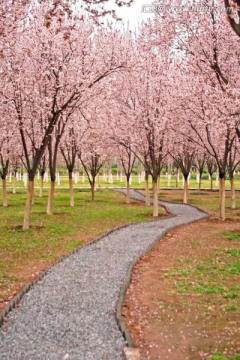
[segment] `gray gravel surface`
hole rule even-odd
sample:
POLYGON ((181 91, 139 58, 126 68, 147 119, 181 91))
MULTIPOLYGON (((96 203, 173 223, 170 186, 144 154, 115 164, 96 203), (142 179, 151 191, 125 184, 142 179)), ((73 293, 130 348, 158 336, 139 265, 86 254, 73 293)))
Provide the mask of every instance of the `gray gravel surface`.
MULTIPOLYGON (((48 272, 23 298, 19 307, 10 312, 7 318, 7 327, 0 334, 0 360, 47 359, 55 360, 59 359, 98 360, 103 359, 114 360, 123 359, 122 351, 126 344, 116 322, 115 310, 121 286, 132 261, 140 256, 167 230, 175 226, 204 218, 207 215, 191 206, 160 202, 170 212, 176 216, 160 220, 133 225, 117 230, 91 245, 81 249, 53 267, 48 272)), ((131 197, 144 201, 143 196, 131 189, 131 197)))

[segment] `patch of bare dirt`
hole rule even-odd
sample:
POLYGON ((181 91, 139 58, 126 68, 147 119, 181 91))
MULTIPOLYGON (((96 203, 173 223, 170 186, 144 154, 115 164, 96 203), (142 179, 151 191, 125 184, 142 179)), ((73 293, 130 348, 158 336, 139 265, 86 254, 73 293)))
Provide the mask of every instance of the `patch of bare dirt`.
POLYGON ((240 232, 239 224, 231 221, 221 222, 216 219, 209 219, 176 229, 160 240, 156 247, 139 261, 134 269, 131 282, 126 296, 122 314, 129 329, 134 343, 140 350, 143 359, 158 360, 195 360, 206 359, 212 354, 218 352, 232 355, 240 352, 240 288, 239 275, 228 273, 233 263, 240 259, 228 257, 224 252, 239 249, 239 243, 221 237, 221 232, 240 232), (203 289, 203 293, 195 289, 203 289), (218 262, 220 267, 218 272, 218 262))
MULTIPOLYGON (((14 226, 10 228, 10 229, 14 231, 21 230, 23 229, 23 226, 21 225, 16 225, 18 226, 14 226)), ((46 227, 43 226, 30 226, 30 229, 39 230, 41 230, 46 227)))

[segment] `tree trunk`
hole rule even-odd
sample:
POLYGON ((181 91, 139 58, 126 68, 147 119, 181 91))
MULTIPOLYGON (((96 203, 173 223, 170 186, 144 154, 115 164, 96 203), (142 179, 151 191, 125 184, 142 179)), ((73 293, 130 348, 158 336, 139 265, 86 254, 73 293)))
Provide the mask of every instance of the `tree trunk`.
POLYGON ((39 197, 42 198, 43 196, 43 190, 44 180, 44 176, 41 176, 40 183, 39 197))
POLYGON ((214 175, 210 174, 210 184, 211 192, 213 189, 213 176, 214 175))
POLYGON ((236 195, 234 181, 234 177, 232 177, 230 178, 231 192, 231 209, 236 209, 236 195))
POLYGON ((188 178, 187 180, 184 176, 184 190, 183 203, 187 204, 188 202, 188 178))
POLYGON ((157 181, 157 189, 159 195, 160 193, 160 176, 159 174, 157 181))
POLYGON ((202 178, 201 180, 202 175, 199 174, 199 178, 198 191, 199 195, 201 191, 201 184, 202 178))
POLYGON ((32 198, 32 204, 33 206, 35 202, 34 193, 34 185, 33 183, 33 187, 32 198))
POLYGON ((167 186, 170 187, 171 187, 171 172, 168 172, 167 180, 168 178, 167 186))
POLYGON ((93 202, 95 198, 95 181, 94 181, 90 183, 91 187, 91 198, 93 202))
POLYGON ((49 192, 47 208, 47 213, 48 215, 52 215, 53 211, 53 203, 54 199, 55 185, 55 181, 51 180, 50 190, 49 192))
POLYGON ((73 185, 73 181, 72 176, 69 172, 69 186, 70 202, 70 207, 74 207, 74 198, 73 185))
POLYGON ((16 194, 16 183, 17 181, 16 174, 14 174, 13 185, 13 194, 16 194))
POLYGON ((126 197, 126 204, 130 204, 130 179, 131 178, 127 177, 127 182, 126 197))
POLYGON ((158 217, 158 181, 154 179, 153 180, 153 217, 158 217))
POLYGON ((179 169, 177 169, 176 178, 176 188, 178 188, 179 184, 179 169))
POLYGON ((220 177, 219 182, 219 190, 220 206, 220 220, 225 221, 225 177, 220 177))
POLYGON ((34 189, 34 182, 33 180, 29 180, 28 183, 27 199, 26 201, 24 217, 23 228, 24 230, 28 230, 30 226, 30 215, 32 202, 32 198, 34 189))
POLYGON ((150 200, 149 185, 149 181, 150 180, 146 179, 146 197, 145 204, 146 206, 150 206, 150 200))
POLYGON ((2 180, 3 197, 3 206, 6 207, 8 206, 7 191, 6 182, 6 178, 5 178, 3 179, 2 180))

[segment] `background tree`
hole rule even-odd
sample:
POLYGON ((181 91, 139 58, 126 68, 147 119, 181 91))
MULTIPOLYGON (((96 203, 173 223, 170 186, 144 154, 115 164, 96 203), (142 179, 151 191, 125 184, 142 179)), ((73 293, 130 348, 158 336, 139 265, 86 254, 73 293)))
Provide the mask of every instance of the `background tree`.
POLYGON ((237 39, 229 28, 222 26, 224 14, 216 12, 214 7, 218 2, 211 3, 206 1, 206 5, 209 5, 209 11, 204 14, 199 13, 198 16, 191 14, 184 26, 188 35, 184 37, 178 37, 178 44, 182 52, 182 66, 180 71, 176 70, 180 74, 175 77, 177 86, 173 90, 176 94, 176 101, 177 105, 175 111, 178 109, 181 120, 177 122, 181 129, 181 133, 193 141, 211 156, 214 157, 218 167, 220 182, 220 219, 225 220, 225 179, 227 168, 227 160, 236 135, 236 128, 238 128, 238 103, 239 75, 237 71, 238 65, 238 52, 237 39), (185 126, 188 122, 189 126, 185 126))
POLYGON ((112 150, 109 145, 109 135, 106 131, 107 125, 106 119, 106 115, 103 108, 99 107, 98 103, 83 109, 79 112, 79 116, 82 120, 78 123, 78 127, 75 132, 76 137, 77 151, 78 156, 81 163, 89 181, 91 187, 92 201, 95 199, 96 178, 104 163, 112 157, 112 150))
POLYGON ((206 164, 210 179, 210 189, 213 190, 213 175, 217 170, 217 165, 215 160, 214 157, 212 157, 208 155, 207 157, 206 164))
MULTIPOLYGON (((124 142, 124 146, 122 145, 117 145, 117 153, 122 165, 122 168, 126 177, 126 203, 130 205, 131 200, 130 199, 130 181, 132 173, 132 171, 136 161, 136 156, 132 150, 132 145, 131 143, 127 143, 125 138, 124 142)), ((123 142, 120 143, 123 144, 123 142)))
POLYGON ((231 192, 231 207, 232 209, 236 209, 236 196, 234 180, 234 174, 236 169, 240 162, 239 152, 237 140, 235 137, 234 142, 228 155, 227 168, 228 173, 230 182, 231 192))
POLYGON ((185 139, 181 142, 180 142, 170 150, 170 152, 175 162, 181 170, 184 180, 184 182, 183 203, 188 203, 188 180, 191 168, 194 163, 195 153, 195 149, 191 141, 186 141, 185 139))
POLYGON ((90 89, 107 76, 116 71, 124 68, 128 55, 124 45, 122 35, 116 32, 102 29, 96 32, 92 24, 75 20, 73 21, 65 16, 55 16, 51 18, 51 22, 47 22, 44 10, 44 5, 37 8, 28 25, 18 36, 17 46, 10 48, 5 60, 2 97, 12 105, 13 121, 16 121, 21 137, 25 160, 25 166, 27 170, 29 179, 27 200, 23 227, 28 230, 33 190, 33 183, 36 171, 54 130, 64 112, 77 105, 86 91, 90 89))
POLYGON ((39 164, 39 168, 38 166, 40 178, 40 183, 39 196, 40 198, 44 195, 43 194, 44 178, 46 173, 47 165, 47 159, 46 155, 43 155, 43 156, 39 164))
POLYGON ((7 137, 4 139, 0 140, 0 152, 1 166, 0 175, 2 180, 2 184, 3 202, 3 206, 6 207, 8 206, 7 191, 6 182, 6 178, 8 173, 9 167, 10 157, 10 153, 8 145, 8 139, 7 137))
POLYGON ((69 123, 68 126, 67 130, 65 132, 63 140, 60 146, 61 153, 64 159, 68 172, 69 183, 70 205, 72 208, 74 205, 74 201, 73 180, 73 173, 77 157, 77 148, 76 137, 73 123, 69 123))
POLYGON ((195 155, 194 164, 198 171, 198 184, 199 194, 201 189, 201 184, 203 172, 206 164, 206 159, 207 155, 203 153, 204 154, 198 153, 195 155))

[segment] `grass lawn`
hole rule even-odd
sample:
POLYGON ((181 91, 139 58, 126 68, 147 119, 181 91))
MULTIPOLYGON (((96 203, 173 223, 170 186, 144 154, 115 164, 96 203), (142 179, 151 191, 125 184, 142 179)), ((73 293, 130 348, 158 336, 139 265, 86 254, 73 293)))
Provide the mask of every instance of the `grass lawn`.
MULTIPOLYGON (((226 222, 219 222, 218 217, 218 193, 204 190, 199 195, 197 191, 190 191, 189 202, 206 210, 211 214, 211 218, 203 221, 176 229, 167 234, 152 251, 140 260, 134 270, 132 282, 127 295, 123 311, 134 341, 145 357, 150 359, 193 360, 239 360, 240 348, 239 326, 240 322, 240 210, 230 210, 229 193, 227 200, 226 222)), ((21 187, 14 196, 9 189, 9 208, 0 207, 1 232, 0 241, 0 310, 27 283, 57 259, 73 249, 91 241, 112 228, 133 222, 152 220, 152 209, 134 200, 130 205, 126 205, 124 195, 106 190, 97 190, 96 201, 92 202, 89 189, 77 189, 75 184, 75 207, 70 209, 66 178, 63 189, 57 188, 54 206, 54 213, 51 217, 45 214, 47 201, 47 183, 43 198, 37 198, 38 189, 35 193, 35 204, 32 209, 31 220, 31 228, 28 232, 21 229, 27 190, 21 187)), ((182 190, 161 190, 159 199, 182 202, 182 190)), ((236 205, 240 207, 239 197, 236 205)), ((165 215, 161 209, 160 216, 165 215)))
MULTIPOLYGON (((226 223, 218 220, 218 193, 203 191, 200 195, 196 192, 190 192, 189 202, 208 211, 212 216, 208 219, 170 231, 151 252, 139 260, 134 270, 132 281, 125 302, 123 313, 130 328, 134 343, 141 349, 143 357, 147 359, 196 360, 204 359, 219 360, 240 360, 240 354, 240 210, 230 210, 230 199, 227 199, 226 223)), ((182 198, 182 191, 160 191, 160 199, 181 202, 182 198)), ((239 196, 236 203, 240 208, 240 201, 239 196)))
MULTIPOLYGON (((124 175, 122 183, 116 175, 113 175, 113 184, 111 184, 107 181, 104 181, 102 176, 97 177, 97 187, 101 188, 102 187, 126 187, 126 181, 124 175)), ((171 176, 170 186, 168 186, 168 181, 165 175, 161 175, 160 182, 160 186, 163 188, 172 188, 176 187, 176 176, 171 176)), ((138 176, 133 174, 132 178, 132 182, 131 186, 134 188, 144 188, 145 185, 144 182, 139 183, 138 176)), ((68 176, 63 174, 60 178, 60 185, 56 184, 56 188, 68 188, 68 176)), ((84 182, 82 182, 82 176, 80 176, 77 184, 73 184, 75 188, 88 188, 90 187, 86 177, 84 182)), ((196 175, 192 175, 189 181, 189 187, 198 189, 198 184, 196 180, 196 175)), ((201 185, 202 189, 210 188, 210 181, 207 179, 204 180, 203 179, 201 185)), ((236 189, 240 189, 240 175, 235 175, 235 185, 236 189)), ((13 184, 8 177, 7 181, 7 185, 10 191, 13 184)), ((49 181, 44 183, 44 189, 48 190, 50 186, 50 177, 49 181)), ((24 187, 24 183, 22 180, 17 182, 17 187, 24 187)), ((40 182, 36 176, 35 181, 35 186, 36 188, 40 186, 40 182)), ((230 184, 229 180, 226 180, 226 189, 230 189, 230 184)), ((182 182, 182 176, 180 176, 179 187, 181 188, 183 183, 182 182)), ((213 188, 217 189, 215 177, 213 183, 213 188)), ((151 178, 149 178, 149 184, 151 187, 151 178)))
MULTIPOLYGON (((111 229, 128 223, 152 220, 151 215, 152 211, 150 207, 146 207, 141 203, 133 200, 130 205, 125 205, 125 197, 121 194, 106 190, 96 191, 96 200, 92 203, 90 191, 86 189, 79 190, 75 190, 75 207, 70 209, 68 190, 57 190, 55 195, 54 212, 52 216, 46 215, 47 194, 42 198, 35 197, 35 203, 32 208, 31 217, 31 228, 28 232, 21 229, 24 211, 24 206, 26 198, 26 191, 23 189, 14 195, 9 192, 9 205, 6 209, 0 206, 0 309, 4 307, 9 300, 27 283, 58 258, 76 248, 95 239, 111 229)), ((162 209, 160 216, 164 214, 162 209)))

